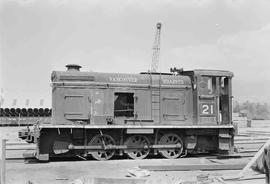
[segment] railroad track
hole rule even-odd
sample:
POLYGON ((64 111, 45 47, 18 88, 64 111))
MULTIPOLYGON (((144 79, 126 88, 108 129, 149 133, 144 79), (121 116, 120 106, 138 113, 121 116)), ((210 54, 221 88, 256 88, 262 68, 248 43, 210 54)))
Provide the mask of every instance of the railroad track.
MULTIPOLYGON (((248 130, 244 132, 235 137, 234 143, 238 151, 239 152, 235 155, 241 157, 252 157, 258 150, 270 137, 270 133, 263 131, 248 130)), ((15 160, 13 161, 20 160, 18 161, 24 160, 23 154, 28 152, 28 156, 32 154, 30 153, 35 151, 36 145, 32 143, 28 143, 21 141, 16 141, 12 140, 14 141, 8 141, 6 144, 6 157, 8 161, 10 161, 15 160)))
MULTIPOLYGON (((235 145, 239 152, 234 156, 245 157, 252 157, 258 150, 268 139, 269 138, 263 138, 259 138, 237 139, 236 137, 235 141, 235 145)), ((24 153, 26 152, 27 154, 27 151, 30 156, 32 151, 33 153, 35 150, 36 145, 22 142, 7 142, 6 149, 6 157, 9 162, 12 161, 23 161, 24 159, 23 154, 28 155, 24 153)))

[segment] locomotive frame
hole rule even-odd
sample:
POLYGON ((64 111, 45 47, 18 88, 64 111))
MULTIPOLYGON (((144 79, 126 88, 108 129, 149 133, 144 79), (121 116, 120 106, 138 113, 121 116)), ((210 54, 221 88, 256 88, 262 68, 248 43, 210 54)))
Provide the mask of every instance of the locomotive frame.
POLYGON ((36 156, 39 160, 48 161, 51 157, 74 156, 85 157, 89 155, 98 160, 107 160, 116 155, 126 154, 133 159, 144 159, 150 154, 160 154, 164 157, 170 159, 178 158, 184 154, 196 152, 213 152, 228 153, 233 151, 234 128, 232 124, 232 93, 231 80, 233 76, 232 72, 216 70, 203 70, 179 71, 172 73, 154 73, 126 74, 86 72, 79 71, 80 65, 67 65, 68 71, 52 71, 52 121, 46 124, 41 122, 35 126, 34 133, 35 141, 37 145, 36 156))

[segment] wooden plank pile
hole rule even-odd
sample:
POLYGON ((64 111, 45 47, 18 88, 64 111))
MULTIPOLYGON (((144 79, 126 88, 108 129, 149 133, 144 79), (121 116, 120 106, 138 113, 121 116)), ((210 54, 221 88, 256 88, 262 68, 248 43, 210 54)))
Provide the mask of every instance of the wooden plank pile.
POLYGON ((95 177, 93 178, 85 178, 77 179, 72 182, 72 184, 144 184, 146 183, 146 179, 142 179, 120 178, 101 178, 95 177))
POLYGON ((141 169, 146 169, 152 171, 189 171, 196 170, 207 171, 226 170, 240 170, 244 168, 246 164, 247 163, 242 163, 238 164, 193 164, 175 165, 148 165, 140 166, 141 169))
POLYGON ((243 132, 235 137, 234 143, 237 151, 240 154, 245 154, 249 153, 252 156, 256 155, 255 154, 264 144, 270 137, 270 133, 269 131, 255 130, 245 130, 247 131, 243 132))

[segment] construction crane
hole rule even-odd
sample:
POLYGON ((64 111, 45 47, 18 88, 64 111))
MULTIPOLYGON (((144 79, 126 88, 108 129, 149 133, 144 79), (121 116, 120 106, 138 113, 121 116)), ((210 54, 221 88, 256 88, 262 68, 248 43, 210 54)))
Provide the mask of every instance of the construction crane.
POLYGON ((162 25, 159 21, 156 25, 156 31, 155 38, 153 46, 153 52, 152 59, 151 68, 151 72, 157 72, 158 68, 159 61, 160 47, 160 39, 161 27, 162 25))

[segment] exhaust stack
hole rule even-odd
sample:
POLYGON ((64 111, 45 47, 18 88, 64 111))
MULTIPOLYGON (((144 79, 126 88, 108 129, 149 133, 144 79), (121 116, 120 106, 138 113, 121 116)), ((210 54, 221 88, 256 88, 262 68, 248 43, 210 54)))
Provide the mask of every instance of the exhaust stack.
POLYGON ((67 70, 68 71, 80 71, 81 66, 76 64, 68 64, 67 66, 66 64, 67 70))

